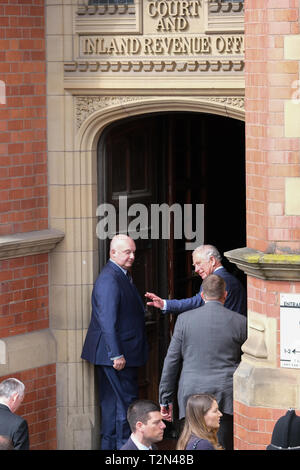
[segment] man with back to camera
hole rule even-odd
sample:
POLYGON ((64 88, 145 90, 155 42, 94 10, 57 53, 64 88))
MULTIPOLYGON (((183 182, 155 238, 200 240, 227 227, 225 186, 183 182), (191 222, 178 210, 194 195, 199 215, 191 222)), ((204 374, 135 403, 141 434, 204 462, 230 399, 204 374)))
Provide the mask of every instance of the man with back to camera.
POLYGON ((150 400, 141 399, 134 402, 128 407, 127 417, 132 433, 127 442, 122 446, 120 450, 153 450, 157 449, 156 443, 162 440, 166 426, 163 421, 159 405, 150 400))
POLYGON ((247 333, 247 322, 245 317, 224 307, 226 297, 225 282, 219 275, 211 274, 205 278, 202 284, 203 288, 201 294, 205 302, 204 306, 190 311, 178 316, 173 334, 164 363, 159 389, 159 397, 163 419, 170 421, 172 417, 172 401, 176 388, 178 373, 180 372, 178 391, 179 419, 184 418, 186 403, 189 396, 194 394, 207 393, 215 396, 222 414, 218 436, 220 444, 227 450, 231 450, 233 446, 233 375, 241 360, 241 346, 246 341, 247 333))
POLYGON ((0 383, 0 435, 10 439, 14 450, 29 450, 29 434, 27 421, 15 413, 20 406, 24 398, 25 388, 24 384, 16 378, 8 378, 0 383))
POLYGON ((145 326, 145 309, 141 298, 132 280, 129 272, 134 262, 136 247, 134 242, 129 236, 120 234, 113 237, 110 246, 110 259, 102 270, 95 283, 92 295, 92 314, 81 357, 95 365, 98 382, 99 398, 101 410, 101 449, 112 450, 119 449, 127 440, 130 434, 130 429, 126 417, 128 406, 138 398, 138 368, 146 363, 148 353, 145 326))
MULTIPOLYGON (((193 264, 195 271, 203 280, 209 275, 214 273, 221 277, 225 280, 227 295, 224 306, 231 310, 247 316, 247 308, 246 293, 244 288, 240 281, 223 267, 221 263, 221 256, 217 248, 212 245, 201 245, 194 250, 192 255, 193 259, 193 264)), ((146 304, 161 309, 163 313, 180 313, 197 308, 205 304, 201 296, 202 285, 199 292, 194 297, 179 300, 175 299, 169 300, 165 300, 152 293, 147 293, 144 295, 152 301, 146 304)))

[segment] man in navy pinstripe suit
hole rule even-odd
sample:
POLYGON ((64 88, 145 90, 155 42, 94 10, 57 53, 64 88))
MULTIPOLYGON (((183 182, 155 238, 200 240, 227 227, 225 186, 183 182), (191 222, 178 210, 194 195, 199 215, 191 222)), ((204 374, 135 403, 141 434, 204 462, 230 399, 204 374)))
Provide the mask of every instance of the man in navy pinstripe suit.
MULTIPOLYGON (((216 274, 225 280, 227 295, 224 306, 231 310, 246 316, 247 312, 246 292, 240 281, 223 267, 221 263, 221 256, 217 248, 212 245, 201 245, 194 250, 193 255, 193 263, 196 273, 204 280, 209 274, 216 274)), ((154 293, 147 293, 144 295, 152 301, 146 304, 162 309, 162 313, 173 313, 178 314, 186 311, 195 309, 204 305, 204 301, 201 295, 202 287, 200 287, 200 291, 194 296, 190 298, 182 299, 163 300, 154 293)))
POLYGON ((92 314, 81 357, 95 365, 99 387, 99 397, 101 409, 101 448, 114 450, 119 448, 129 439, 130 431, 126 416, 128 407, 138 397, 138 368, 146 363, 148 354, 145 327, 145 309, 141 298, 131 278, 129 273, 135 258, 136 247, 134 241, 126 235, 117 235, 111 240, 110 251, 110 259, 101 272, 95 283, 92 295, 92 314))

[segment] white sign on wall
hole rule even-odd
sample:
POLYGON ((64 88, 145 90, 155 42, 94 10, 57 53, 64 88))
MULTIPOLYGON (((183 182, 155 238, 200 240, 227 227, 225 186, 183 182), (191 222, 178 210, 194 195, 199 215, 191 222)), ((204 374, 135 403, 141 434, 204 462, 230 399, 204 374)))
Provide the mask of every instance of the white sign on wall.
POLYGON ((280 294, 280 363, 283 368, 300 368, 300 294, 280 294))

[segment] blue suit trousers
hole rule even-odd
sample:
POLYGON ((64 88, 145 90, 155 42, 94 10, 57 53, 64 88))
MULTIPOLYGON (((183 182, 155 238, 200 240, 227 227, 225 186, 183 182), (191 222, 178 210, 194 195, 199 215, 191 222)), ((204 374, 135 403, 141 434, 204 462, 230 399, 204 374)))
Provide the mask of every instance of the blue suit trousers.
POLYGON ((112 366, 95 365, 98 381, 99 399, 101 410, 101 450, 114 450, 119 449, 128 439, 131 433, 127 418, 127 411, 128 407, 134 400, 138 399, 138 367, 126 367, 120 371, 115 370, 112 366))

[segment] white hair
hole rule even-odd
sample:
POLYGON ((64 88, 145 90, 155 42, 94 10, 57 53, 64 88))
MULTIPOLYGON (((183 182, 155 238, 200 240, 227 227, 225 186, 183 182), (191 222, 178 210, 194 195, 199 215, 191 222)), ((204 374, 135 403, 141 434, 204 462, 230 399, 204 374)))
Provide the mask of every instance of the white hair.
POLYGON ((202 257, 204 257, 207 261, 211 255, 212 256, 218 261, 221 261, 221 256, 218 250, 215 246, 211 245, 201 245, 198 247, 193 251, 193 257, 194 255, 194 254, 198 254, 202 257))
POLYGON ((7 399, 9 399, 14 393, 18 393, 20 396, 24 395, 25 389, 25 385, 19 380, 15 378, 10 378, 6 379, 0 383, 0 397, 7 399))

